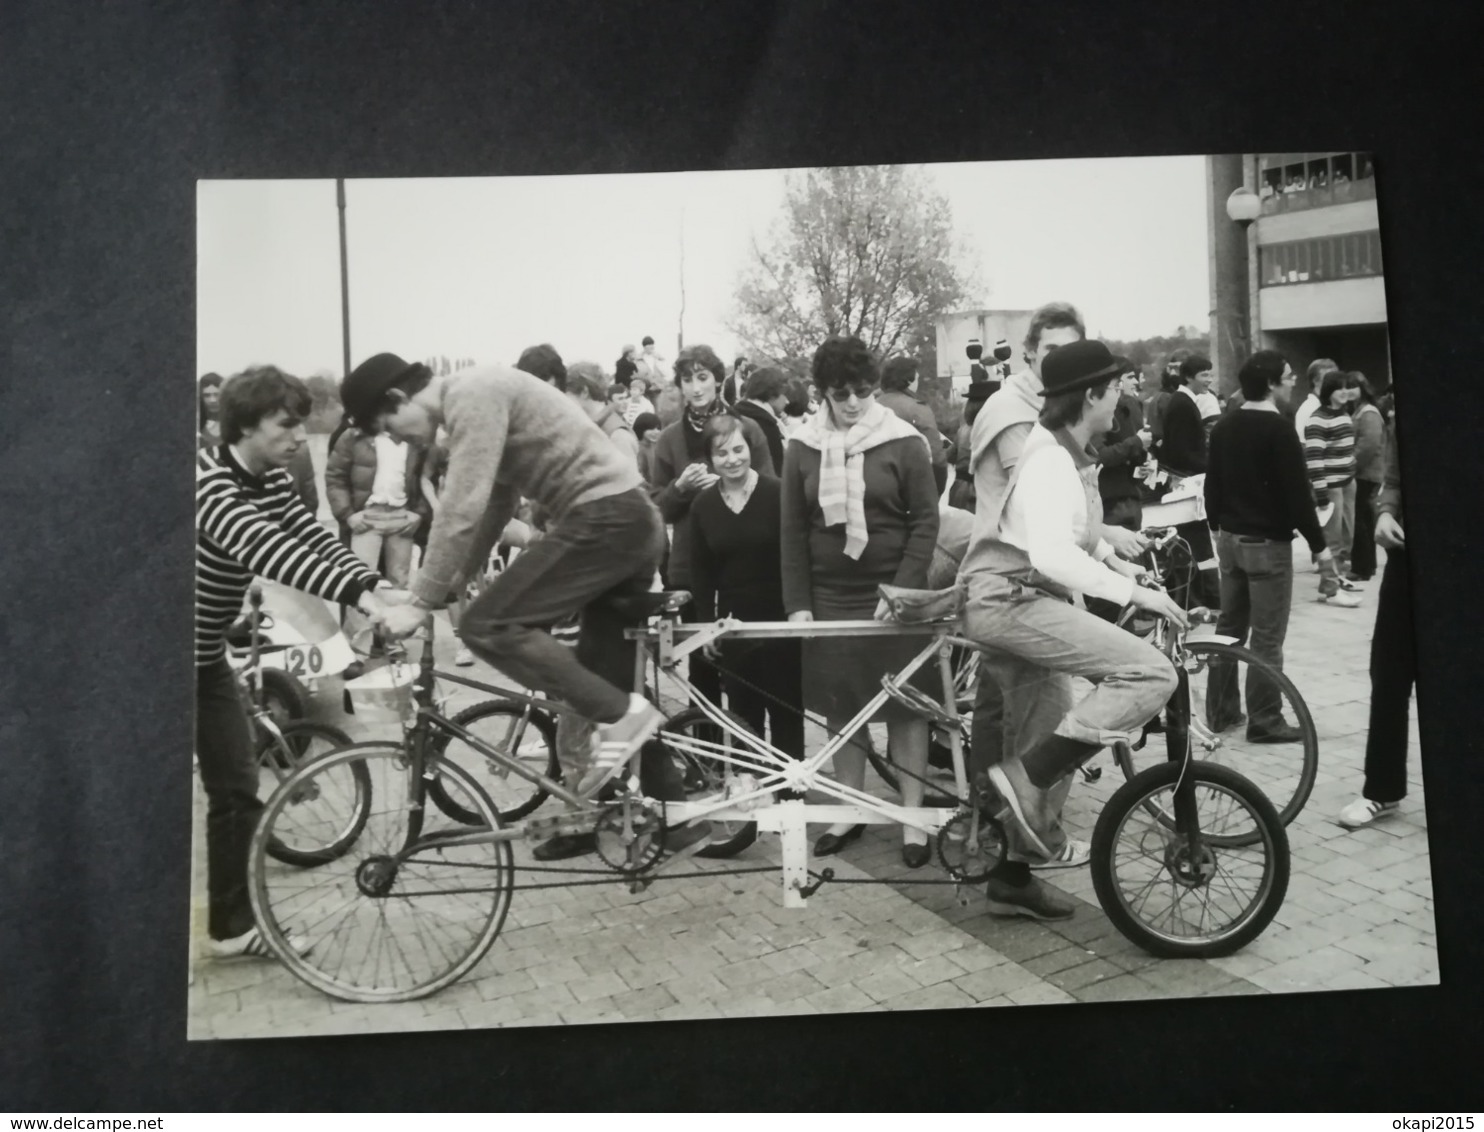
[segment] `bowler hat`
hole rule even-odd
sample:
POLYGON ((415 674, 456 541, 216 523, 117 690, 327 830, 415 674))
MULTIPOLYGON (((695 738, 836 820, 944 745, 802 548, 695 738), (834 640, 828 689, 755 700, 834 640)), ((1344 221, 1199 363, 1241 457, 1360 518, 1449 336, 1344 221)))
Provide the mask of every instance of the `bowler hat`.
POLYGON ((381 353, 364 360, 342 381, 340 390, 342 405, 354 425, 365 430, 374 424, 372 418, 392 387, 416 368, 417 363, 409 363, 393 353, 381 353))
POLYGON ((982 403, 993 393, 998 384, 986 379, 971 382, 966 397, 967 402, 971 404, 982 403))
POLYGON ((1120 366, 1106 345, 1094 338, 1066 344, 1052 351, 1041 363, 1042 395, 1050 396, 1083 390, 1106 381, 1120 373, 1120 366))

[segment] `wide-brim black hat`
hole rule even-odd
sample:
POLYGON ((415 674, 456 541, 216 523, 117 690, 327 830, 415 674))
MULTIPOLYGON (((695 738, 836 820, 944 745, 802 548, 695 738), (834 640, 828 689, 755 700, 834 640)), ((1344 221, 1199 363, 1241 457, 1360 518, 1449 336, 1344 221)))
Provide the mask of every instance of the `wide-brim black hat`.
POLYGON ((388 392, 394 385, 416 367, 417 363, 409 363, 393 353, 381 353, 364 360, 342 381, 340 391, 343 408, 355 426, 364 429, 374 424, 372 418, 388 392))
POLYGON ((1041 363, 1042 396, 1050 396, 1083 390, 1104 382, 1119 374, 1122 368, 1104 343, 1095 339, 1078 341, 1061 346, 1051 352, 1041 363))

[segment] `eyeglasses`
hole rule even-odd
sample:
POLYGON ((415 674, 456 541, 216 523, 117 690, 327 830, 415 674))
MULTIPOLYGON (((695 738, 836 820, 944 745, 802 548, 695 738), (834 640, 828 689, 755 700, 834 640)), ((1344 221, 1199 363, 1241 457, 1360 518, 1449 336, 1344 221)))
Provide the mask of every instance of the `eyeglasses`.
POLYGON ((858 400, 864 401, 874 396, 877 391, 877 387, 873 385, 854 385, 841 389, 829 389, 827 396, 836 403, 843 403, 848 401, 852 395, 858 400))

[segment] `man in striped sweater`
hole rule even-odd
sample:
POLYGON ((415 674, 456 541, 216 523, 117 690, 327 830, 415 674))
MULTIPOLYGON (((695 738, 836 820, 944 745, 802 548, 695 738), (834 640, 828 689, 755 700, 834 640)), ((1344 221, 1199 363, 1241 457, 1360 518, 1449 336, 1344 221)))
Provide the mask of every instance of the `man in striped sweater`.
POLYGON ((1348 408, 1353 392, 1346 387, 1346 374, 1334 369, 1324 374, 1319 391, 1320 404, 1311 415, 1305 427, 1304 452, 1316 508, 1323 514, 1329 510, 1323 525, 1326 543, 1333 556, 1333 570, 1321 569, 1318 600, 1348 608, 1357 608, 1361 604, 1354 592, 1362 587, 1347 578, 1354 532, 1356 486, 1355 435, 1348 408))
POLYGON ((261 576, 326 599, 356 605, 369 615, 379 614, 381 604, 371 595, 379 579, 313 517, 300 498, 288 468, 305 444, 304 422, 312 402, 304 383, 272 367, 256 367, 233 377, 221 388, 221 445, 198 454, 197 497, 197 554, 195 590, 196 752, 207 803, 207 857, 210 951, 217 957, 269 955, 256 927, 248 898, 247 865, 249 844, 261 806, 252 726, 226 656, 226 632, 239 616, 252 577, 261 576))

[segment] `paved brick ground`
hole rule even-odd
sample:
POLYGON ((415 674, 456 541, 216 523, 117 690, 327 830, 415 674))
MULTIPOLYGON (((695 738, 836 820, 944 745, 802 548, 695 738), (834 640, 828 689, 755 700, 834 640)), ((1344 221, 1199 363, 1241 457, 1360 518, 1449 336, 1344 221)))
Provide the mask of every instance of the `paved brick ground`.
MULTIPOLYGON (((1316 604, 1312 571, 1298 575, 1287 653, 1288 670, 1312 707, 1321 738, 1321 769, 1311 802, 1289 829, 1294 871, 1284 907, 1266 932, 1234 957, 1209 961, 1153 959, 1118 934, 1097 906, 1087 869, 1053 874, 1056 886, 1081 904, 1075 918, 1056 926, 987 916, 982 892, 911 882, 943 877, 934 867, 907 876, 894 835, 877 828, 831 863, 842 881, 895 880, 898 884, 827 884, 802 911, 783 909, 778 872, 661 881, 637 896, 618 884, 517 893, 504 932, 483 962, 461 982, 422 1002, 376 1007, 334 1002, 271 963, 195 963, 188 1024, 191 1038, 237 1037, 1097 1001, 1419 985, 1438 982, 1425 816, 1414 719, 1408 798, 1399 817, 1375 828, 1347 834, 1332 818, 1360 789, 1368 687, 1365 666, 1375 598, 1356 611, 1316 604)), ((1102 782, 1075 787, 1065 815, 1075 835, 1089 837, 1100 805, 1122 779, 1105 756, 1102 782)), ((766 836, 733 862, 703 862, 704 869, 777 864, 776 844, 766 836)), ((194 909, 198 929, 202 896, 198 853, 194 909)), ((324 697, 326 714, 339 715, 334 694, 324 697)))

